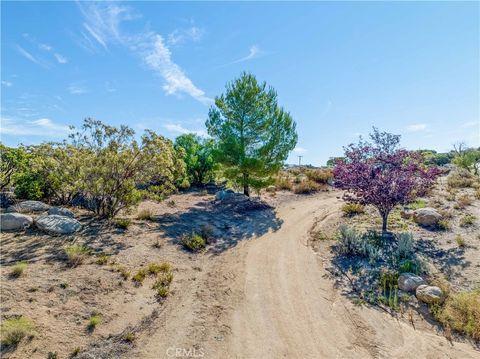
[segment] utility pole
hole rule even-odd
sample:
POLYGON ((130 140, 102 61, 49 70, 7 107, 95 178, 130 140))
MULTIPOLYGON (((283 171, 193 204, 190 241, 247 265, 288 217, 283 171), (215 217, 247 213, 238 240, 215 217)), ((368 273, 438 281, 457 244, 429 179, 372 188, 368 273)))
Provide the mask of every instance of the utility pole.
POLYGON ((301 160, 303 156, 299 155, 298 154, 299 162, 299 166, 301 166, 301 160))

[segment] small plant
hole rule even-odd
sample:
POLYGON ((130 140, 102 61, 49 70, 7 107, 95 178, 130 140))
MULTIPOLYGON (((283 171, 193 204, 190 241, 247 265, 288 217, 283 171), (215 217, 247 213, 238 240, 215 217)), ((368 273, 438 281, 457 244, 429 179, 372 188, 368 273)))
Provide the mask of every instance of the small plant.
POLYGON ((437 221, 436 226, 438 229, 446 231, 450 229, 451 227, 449 221, 446 219, 441 219, 437 221))
POLYGON ((480 200, 480 188, 478 190, 477 188, 474 194, 474 197, 478 200, 480 200))
POLYGON ((406 232, 398 234, 397 239, 398 237, 398 245, 396 253, 397 258, 402 259, 406 259, 410 258, 413 254, 414 250, 414 241, 412 233, 406 232))
POLYGON ((461 247, 465 247, 466 243, 462 236, 459 233, 455 238, 455 240, 458 246, 461 247))
POLYGON ((89 247, 81 245, 75 244, 71 245, 69 245, 64 248, 66 254, 68 259, 68 261, 72 267, 74 267, 80 264, 91 254, 91 250, 89 247))
POLYGON ((397 309, 398 299, 397 293, 398 273, 386 270, 381 272, 380 280, 383 296, 382 301, 392 309, 397 309))
POLYGON ((95 329, 97 325, 101 323, 101 316, 97 313, 95 313, 91 315, 88 321, 88 328, 91 330, 95 329))
POLYGON ((163 298, 165 298, 167 297, 169 293, 169 288, 167 287, 161 286, 157 288, 156 289, 156 293, 159 297, 163 298))
POLYGON ((133 332, 130 332, 126 333, 123 337, 123 338, 126 342, 131 343, 135 341, 136 337, 134 333, 133 332))
POLYGON ((171 283, 173 280, 173 273, 171 272, 162 272, 158 277, 156 281, 153 286, 154 289, 160 286, 164 286, 168 287, 171 283))
POLYGON ((120 218, 114 220, 114 224, 117 228, 121 229, 126 230, 131 226, 131 220, 127 218, 120 218))
POLYGON ((152 220, 153 218, 153 214, 151 210, 149 209, 144 209, 139 212, 138 211, 137 218, 139 220, 152 220))
POLYGON ((23 275, 28 266, 28 264, 24 261, 20 261, 13 265, 11 271, 11 277, 16 278, 17 278, 23 275))
POLYGON ((293 190, 295 194, 309 194, 320 190, 321 186, 317 183, 311 180, 305 180, 307 181, 302 181, 295 186, 293 190))
POLYGON ((12 319, 2 320, 0 330, 1 344, 7 346, 15 346, 25 337, 30 337, 35 335, 35 326, 33 322, 29 319, 25 317, 21 316, 21 317, 12 319))
POLYGON ((468 214, 462 218, 460 222, 460 226, 464 227, 471 226, 475 224, 476 218, 474 215, 468 214))
POLYGON ((58 359, 58 355, 57 352, 48 352, 47 357, 47 359, 58 359))
POLYGON ((309 180, 319 183, 327 184, 329 181, 333 179, 333 173, 331 169, 311 169, 305 171, 305 174, 309 180))
POLYGON ((171 208, 174 208, 176 206, 176 202, 174 200, 171 200, 167 201, 167 206, 171 208))
POLYGON ((196 252, 200 251, 206 247, 206 243, 204 238, 203 238, 199 235, 195 233, 193 233, 190 235, 186 234, 182 235, 181 239, 180 240, 184 247, 194 252, 196 252))
POLYGON ((409 203, 406 207, 409 209, 414 210, 422 208, 425 208, 427 205, 425 201, 420 199, 409 203))
POLYGON ((351 217, 356 215, 365 213, 365 208, 363 205, 356 203, 347 203, 342 206, 342 210, 345 216, 351 217))
POLYGON ((166 262, 164 262, 160 264, 154 263, 150 263, 147 269, 150 275, 151 274, 157 274, 160 272, 170 272, 172 269, 170 264, 166 262))
POLYGON ((101 254, 97 257, 96 262, 96 264, 101 265, 106 265, 108 262, 109 256, 108 256, 105 254, 101 254))
POLYGON ((132 278, 133 281, 140 285, 140 283, 141 285, 146 277, 147 273, 147 272, 144 268, 140 268, 135 274, 132 278))
POLYGON ((312 239, 316 241, 317 240, 322 241, 326 240, 330 240, 334 239, 323 231, 321 230, 320 230, 313 233, 312 234, 312 239))
POLYGON ((454 205, 454 208, 459 210, 464 209, 468 206, 472 204, 472 200, 468 195, 464 195, 459 198, 458 199, 454 205))
POLYGON ((72 358, 73 358, 77 357, 80 352, 81 348, 80 350, 80 347, 76 347, 71 353, 69 357, 72 358))
POLYGON ((122 266, 117 266, 116 269, 116 271, 120 273, 120 274, 124 280, 128 280, 128 279, 130 276, 131 275, 129 270, 126 267, 122 266))

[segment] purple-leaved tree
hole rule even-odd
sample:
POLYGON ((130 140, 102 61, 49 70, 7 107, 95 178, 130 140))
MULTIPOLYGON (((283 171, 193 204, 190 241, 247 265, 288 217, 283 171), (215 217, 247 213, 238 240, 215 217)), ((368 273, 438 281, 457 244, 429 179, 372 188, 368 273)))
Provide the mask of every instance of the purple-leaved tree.
POLYGON ((374 126, 373 132, 370 136, 371 142, 360 140, 358 144, 351 144, 344 148, 345 157, 336 161, 333 172, 335 186, 346 191, 344 195, 344 200, 365 205, 372 205, 378 209, 382 219, 382 232, 387 233, 388 215, 397 204, 405 204, 422 195, 433 185, 439 173, 438 168, 427 168, 424 163, 422 155, 418 153, 399 148, 400 136, 378 131, 374 126))

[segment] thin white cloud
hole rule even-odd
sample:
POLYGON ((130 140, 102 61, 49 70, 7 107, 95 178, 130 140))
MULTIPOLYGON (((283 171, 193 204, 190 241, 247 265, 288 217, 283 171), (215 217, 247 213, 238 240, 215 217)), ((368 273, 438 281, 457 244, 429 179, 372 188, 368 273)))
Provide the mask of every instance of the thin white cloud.
POLYGON ((203 36, 205 32, 205 29, 194 26, 184 29, 177 29, 170 33, 167 38, 167 43, 170 45, 177 45, 185 42, 189 40, 196 42, 200 41, 203 36))
POLYGON ((53 49, 50 45, 41 43, 40 44, 39 42, 38 47, 41 49, 45 51, 51 51, 53 49))
POLYGON ((18 120, 7 118, 1 118, 0 134, 4 135, 25 136, 39 136, 58 137, 62 137, 69 133, 70 130, 69 126, 63 125, 46 118, 42 118, 34 121, 18 120))
POLYGON ((170 132, 177 134, 188 134, 192 133, 197 135, 201 137, 207 138, 209 137, 208 133, 204 130, 189 130, 183 127, 182 125, 178 124, 166 124, 162 126, 170 132))
POLYGON ((4 80, 0 82, 3 83, 1 84, 7 87, 11 87, 13 84, 13 83, 9 81, 4 80))
POLYGON ((68 90, 71 94, 80 95, 86 93, 87 91, 86 87, 80 84, 76 83, 72 83, 68 88, 68 90))
POLYGON ((237 60, 232 63, 238 63, 247 61, 251 60, 260 56, 262 52, 260 48, 256 45, 252 45, 249 50, 249 54, 248 55, 237 60))
POLYGON ((16 47, 20 54, 30 61, 35 63, 41 66, 45 66, 40 61, 27 51, 20 46, 18 44, 16 47))
POLYGON ((55 53, 54 56, 58 63, 61 64, 66 64, 68 61, 68 59, 60 54, 59 53, 55 53))
POLYGON ((412 132, 416 132, 425 131, 427 128, 428 127, 427 124, 423 123, 417 123, 419 124, 414 124, 407 126, 407 131, 412 132))
MULTIPOLYGON (((205 95, 204 91, 196 87, 180 66, 173 61, 171 52, 160 34, 143 32, 132 36, 125 35, 121 30, 121 25, 123 21, 135 19, 139 17, 131 8, 118 5, 115 3, 103 3, 99 4, 87 3, 78 3, 81 11, 85 18, 84 26, 91 38, 107 50, 109 43, 116 43, 127 47, 138 56, 142 59, 145 64, 152 70, 161 76, 165 82, 163 88, 167 95, 180 94, 186 94, 205 104, 210 104, 214 101, 205 95)), ((200 31, 196 29, 190 32, 190 36, 196 37, 200 36, 200 31)), ((180 41, 177 37, 175 41, 180 41)))
POLYGON ((308 150, 304 148, 300 147, 295 147, 293 151, 295 153, 299 155, 302 155, 309 151, 308 150))
POLYGON ((185 93, 203 103, 208 104, 214 101, 206 96, 205 97, 205 92, 194 85, 192 81, 188 78, 184 72, 177 64, 172 61, 171 52, 165 44, 162 35, 154 34, 141 46, 145 48, 141 52, 145 63, 154 71, 161 75, 165 82, 163 88, 168 95, 179 93, 185 93))

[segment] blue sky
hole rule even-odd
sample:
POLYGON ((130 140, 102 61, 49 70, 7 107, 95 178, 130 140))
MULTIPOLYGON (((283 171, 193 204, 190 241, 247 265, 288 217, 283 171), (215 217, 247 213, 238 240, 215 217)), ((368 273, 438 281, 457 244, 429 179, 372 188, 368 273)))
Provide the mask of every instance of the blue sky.
POLYGON ((372 126, 402 135, 402 144, 410 149, 430 148, 442 151, 449 150, 454 142, 463 141, 472 146, 480 146, 479 65, 479 3, 441 2, 298 3, 144 2, 85 3, 73 2, 1 2, 1 141, 7 145, 30 144, 63 139, 68 132, 68 125, 80 126, 85 117, 93 117, 113 125, 127 124, 140 133, 148 127, 170 138, 189 131, 205 134, 204 123, 213 98, 223 92, 225 85, 246 69, 277 89, 280 104, 296 119, 300 142, 288 161, 295 162, 298 154, 304 155, 303 162, 321 165, 331 156, 341 155, 343 146, 368 133, 372 126))

